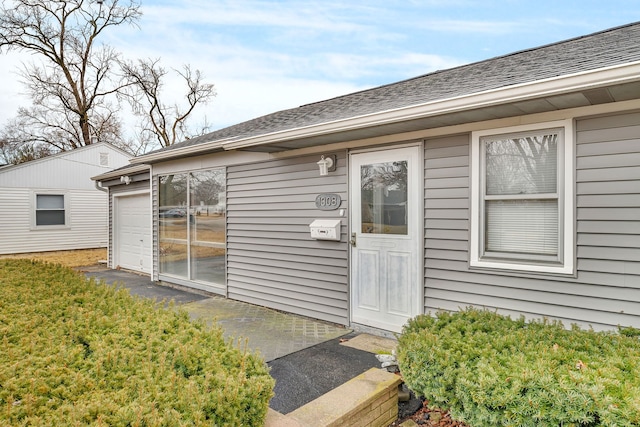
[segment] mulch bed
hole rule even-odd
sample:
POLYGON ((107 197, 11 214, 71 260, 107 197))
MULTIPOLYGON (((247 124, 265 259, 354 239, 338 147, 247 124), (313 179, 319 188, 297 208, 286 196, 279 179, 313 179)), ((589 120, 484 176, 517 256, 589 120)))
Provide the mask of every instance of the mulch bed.
POLYGON ((466 424, 459 421, 452 420, 448 411, 437 409, 428 409, 428 401, 417 397, 411 391, 409 401, 398 403, 398 419, 388 427, 399 427, 403 423, 409 420, 413 420, 418 426, 433 427, 470 427, 466 424))
POLYGON ((470 427, 466 424, 459 421, 452 420, 448 411, 444 411, 439 409, 431 409, 427 408, 427 403, 425 400, 421 407, 413 414, 400 418, 390 425, 389 427, 397 427, 409 420, 413 420, 418 425, 428 427, 470 427))

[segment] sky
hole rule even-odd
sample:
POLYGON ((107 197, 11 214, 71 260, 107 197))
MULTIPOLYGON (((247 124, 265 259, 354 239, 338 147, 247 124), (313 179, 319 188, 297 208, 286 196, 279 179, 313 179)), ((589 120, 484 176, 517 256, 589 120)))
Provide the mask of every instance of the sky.
MULTIPOLYGON (((207 121, 212 131, 266 114, 445 69, 600 31, 640 20, 640 3, 636 0, 418 0, 305 0, 140 0, 143 15, 136 26, 119 26, 104 35, 103 41, 119 51, 125 59, 160 58, 163 67, 179 69, 185 64, 202 71, 206 82, 215 84, 217 96, 196 111, 192 126, 207 121)), ((32 61, 29 55, 3 52, 0 56, 0 128, 15 115, 19 106, 30 106, 17 72, 21 63, 32 61)), ((178 79, 170 79, 165 86, 165 100, 180 101, 180 88, 178 79)))

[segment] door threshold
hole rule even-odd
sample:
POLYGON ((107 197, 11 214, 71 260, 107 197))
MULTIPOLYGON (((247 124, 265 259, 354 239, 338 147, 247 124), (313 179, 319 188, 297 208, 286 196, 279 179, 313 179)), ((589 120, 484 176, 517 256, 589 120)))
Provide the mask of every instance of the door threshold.
POLYGON ((351 323, 350 327, 354 332, 359 333, 364 333, 372 335, 396 340, 399 334, 399 333, 394 332, 378 328, 360 324, 356 323, 351 323))

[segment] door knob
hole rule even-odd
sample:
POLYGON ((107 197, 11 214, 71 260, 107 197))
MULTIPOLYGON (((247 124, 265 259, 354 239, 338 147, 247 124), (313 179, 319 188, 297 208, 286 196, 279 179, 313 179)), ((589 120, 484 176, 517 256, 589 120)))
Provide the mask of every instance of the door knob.
POLYGON ((356 234, 354 231, 351 235, 350 244, 354 247, 356 247, 356 234))

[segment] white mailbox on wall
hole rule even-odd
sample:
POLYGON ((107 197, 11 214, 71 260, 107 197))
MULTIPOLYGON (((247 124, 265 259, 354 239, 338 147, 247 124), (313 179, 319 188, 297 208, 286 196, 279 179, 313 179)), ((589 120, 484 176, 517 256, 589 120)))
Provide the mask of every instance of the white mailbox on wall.
POLYGON ((316 219, 310 224, 310 228, 311 238, 319 240, 329 240, 340 241, 340 235, 341 219, 316 219))

